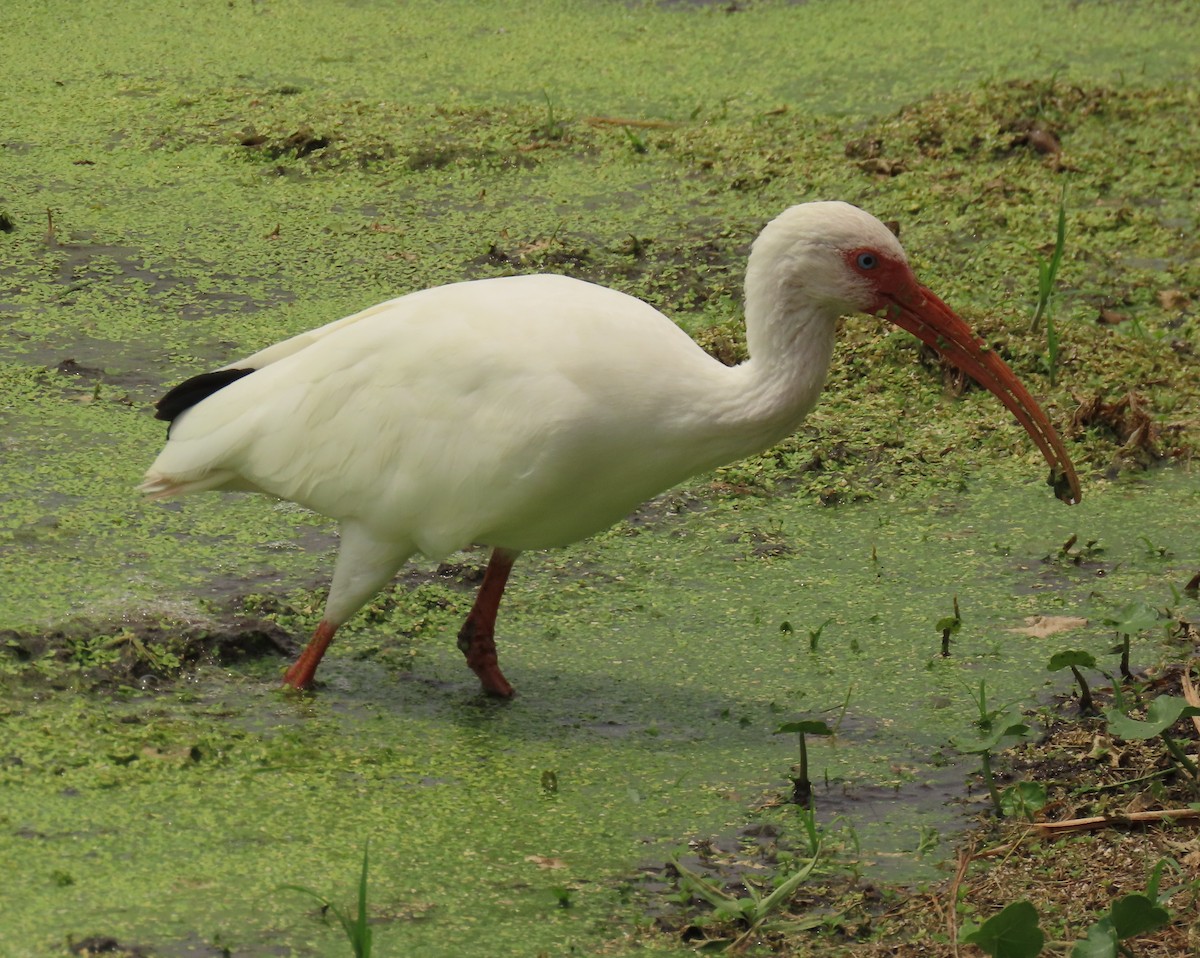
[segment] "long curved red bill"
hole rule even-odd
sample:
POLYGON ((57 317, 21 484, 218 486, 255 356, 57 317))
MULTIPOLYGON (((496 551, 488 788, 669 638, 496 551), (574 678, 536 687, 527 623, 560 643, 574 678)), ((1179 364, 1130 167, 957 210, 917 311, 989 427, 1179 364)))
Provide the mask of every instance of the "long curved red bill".
POLYGON ((895 299, 887 309, 887 318, 920 339, 998 397, 1032 437, 1051 467, 1050 483, 1057 498, 1068 504, 1078 503, 1081 498, 1080 483, 1072 462, 1059 436, 1040 407, 1006 364, 977 337, 966 323, 926 287, 916 284, 913 295, 895 299))

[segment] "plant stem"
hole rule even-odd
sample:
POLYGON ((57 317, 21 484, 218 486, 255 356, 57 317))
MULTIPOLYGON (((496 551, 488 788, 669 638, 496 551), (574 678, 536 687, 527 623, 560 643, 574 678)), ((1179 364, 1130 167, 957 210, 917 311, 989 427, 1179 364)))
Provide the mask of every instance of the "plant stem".
POLYGON ((1070 667, 1080 689, 1080 711, 1089 715, 1095 711, 1094 705, 1089 688, 1082 674, 1075 665, 1071 665, 1070 667))
POLYGON ((793 799, 795 803, 812 808, 812 789, 808 774, 808 760, 805 734, 801 732, 798 736, 800 757, 798 777, 794 779, 793 799))
POLYGON ((982 773, 998 818, 1004 818, 999 791, 996 786, 992 772, 990 751, 984 750, 981 754, 982 773))
POLYGON ((1175 740, 1164 731, 1159 734, 1175 761, 1189 772, 1193 779, 1200 779, 1200 771, 1175 740))
POLYGON ((1059 350, 1059 338, 1057 328, 1052 313, 1047 312, 1045 317, 1046 323, 1047 357, 1048 376, 1051 387, 1056 386, 1057 365, 1059 350))

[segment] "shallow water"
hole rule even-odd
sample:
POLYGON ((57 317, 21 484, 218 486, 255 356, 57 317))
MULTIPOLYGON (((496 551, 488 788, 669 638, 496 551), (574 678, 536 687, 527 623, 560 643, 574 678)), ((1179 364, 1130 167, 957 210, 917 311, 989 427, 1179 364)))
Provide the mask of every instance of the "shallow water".
MULTIPOLYGON (((984 678, 991 701, 1030 704, 1060 684, 1043 667, 1050 654, 1066 647, 1087 648, 1104 662, 1114 634, 1099 622, 1133 596, 1171 605, 1195 545, 1171 514, 1197 506, 1194 477, 1175 471, 1145 482, 1091 487, 1085 504, 1068 511, 1037 486, 1008 486, 942 500, 821 509, 788 500, 740 502, 609 535, 561 554, 531 557, 515 577, 503 624, 501 660, 520 694, 508 705, 482 701, 453 644, 451 622, 412 641, 411 672, 392 673, 336 644, 323 670, 326 687, 310 700, 275 693, 278 664, 225 673, 209 667, 165 694, 107 697, 9 693, 2 772, 6 801, 0 859, 18 893, 1 922, 14 940, 51 942, 96 931, 162 946, 195 938, 256 954, 266 941, 297 953, 337 954, 336 935, 312 921, 302 897, 272 890, 289 882, 349 896, 361 843, 371 839, 373 905, 394 921, 377 929, 381 941, 408 954, 440 954, 451 939, 458 954, 527 954, 607 937, 598 922, 619 906, 621 883, 642 863, 662 862, 686 839, 722 834, 759 817, 788 824, 793 811, 751 811, 763 798, 786 795, 796 742, 771 731, 799 714, 838 722, 838 736, 809 746, 819 809, 831 829, 852 829, 875 876, 920 878, 940 856, 918 856, 923 827, 944 831, 963 819, 963 767, 950 765, 949 739, 969 734, 973 691, 984 678), (1034 614, 1083 615, 1092 623, 1067 635, 1038 640, 1012 633, 1034 614), (964 622, 949 659, 941 659, 936 624, 956 595, 964 622), (1078 566, 1056 555, 1071 534, 1104 545, 1094 560, 1078 566), (744 534, 768 527, 794 554, 759 558, 744 534), (566 887, 575 907, 560 909, 556 889, 566 887), (546 771, 556 774, 557 792, 542 788, 546 771), (824 622, 815 653, 807 632, 824 622)), ((1144 635, 1135 648, 1136 663, 1163 657, 1161 635, 1144 635)))

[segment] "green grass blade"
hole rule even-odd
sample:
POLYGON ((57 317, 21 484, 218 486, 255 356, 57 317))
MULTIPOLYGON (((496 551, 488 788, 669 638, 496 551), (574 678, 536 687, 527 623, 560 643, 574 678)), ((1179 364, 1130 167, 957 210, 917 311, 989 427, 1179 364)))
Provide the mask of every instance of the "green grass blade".
POLYGON ((368 858, 369 840, 364 843, 363 859, 359 885, 357 918, 351 938, 356 958, 369 958, 371 952, 372 932, 367 917, 368 858))

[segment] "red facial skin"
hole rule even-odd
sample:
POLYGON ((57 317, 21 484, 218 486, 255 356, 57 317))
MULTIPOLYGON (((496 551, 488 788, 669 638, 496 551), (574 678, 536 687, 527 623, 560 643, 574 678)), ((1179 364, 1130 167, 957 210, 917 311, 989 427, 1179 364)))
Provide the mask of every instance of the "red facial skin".
POLYGON ((1079 479, 1064 445, 1043 411, 1006 364, 937 296, 919 283, 906 263, 874 249, 858 248, 843 253, 847 267, 870 283, 876 294, 867 311, 884 314, 885 318, 914 335, 999 398, 1031 436, 1051 466, 1051 483, 1058 498, 1069 504, 1079 503, 1081 496, 1079 479))

